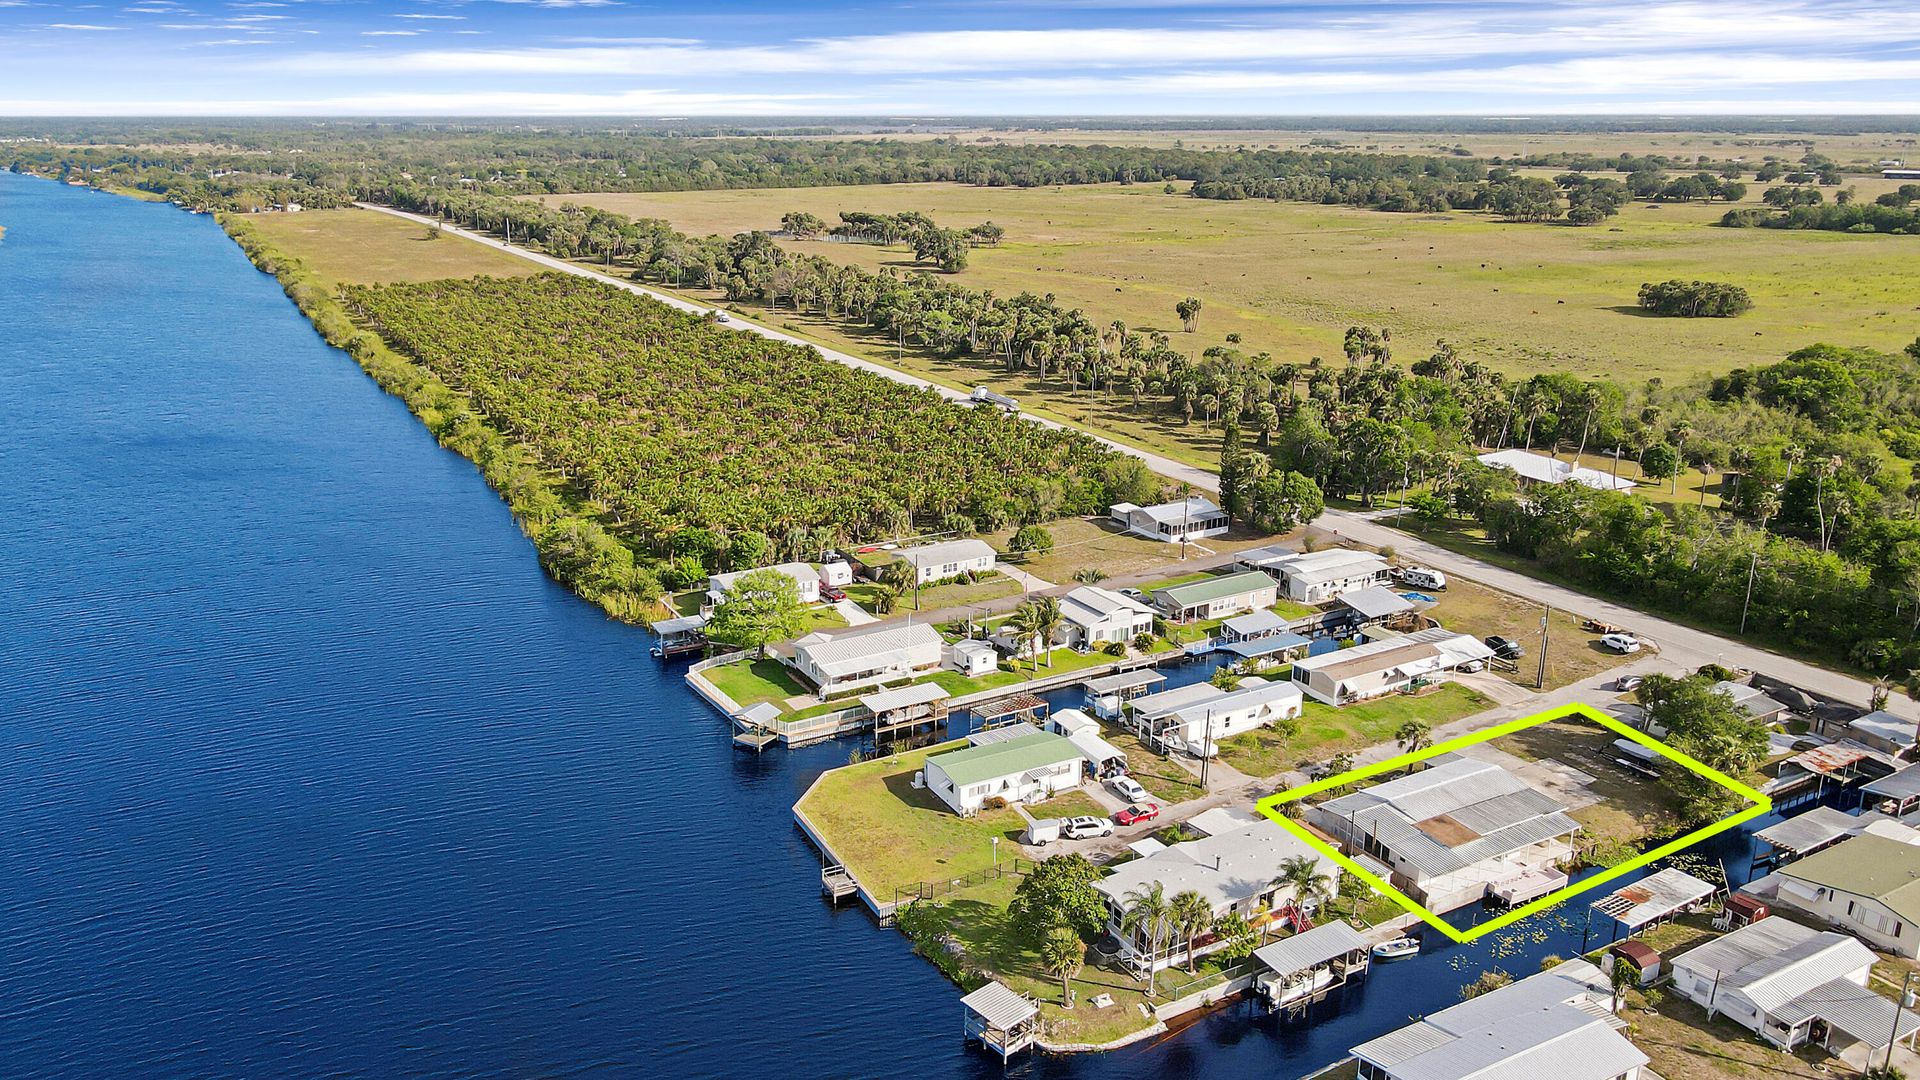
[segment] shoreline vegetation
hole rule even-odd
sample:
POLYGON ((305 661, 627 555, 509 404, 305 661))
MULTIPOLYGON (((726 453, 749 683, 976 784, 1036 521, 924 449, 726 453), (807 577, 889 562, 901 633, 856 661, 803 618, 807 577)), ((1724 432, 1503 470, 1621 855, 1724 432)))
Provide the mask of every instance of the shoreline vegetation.
POLYGON ((579 565, 634 566, 633 550, 608 534, 578 495, 540 464, 535 454, 488 423, 466 396, 388 346, 378 335, 357 326, 336 294, 317 283, 303 261, 273 245, 240 215, 221 212, 216 220, 258 270, 276 277, 285 292, 325 341, 351 356, 377 385, 403 402, 444 447, 472 461, 491 488, 509 506, 523 534, 532 541, 547 572, 577 594, 603 608, 609 615, 627 621, 643 621, 657 598, 605 576, 598 580, 585 579, 575 571, 579 565), (562 540, 571 559, 560 559, 562 540))

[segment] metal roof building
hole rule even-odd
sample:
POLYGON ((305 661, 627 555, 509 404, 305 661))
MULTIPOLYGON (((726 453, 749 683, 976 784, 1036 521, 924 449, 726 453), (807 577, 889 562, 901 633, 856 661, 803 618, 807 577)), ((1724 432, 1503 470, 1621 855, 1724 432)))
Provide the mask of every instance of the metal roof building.
POLYGON ((1346 591, 1340 595, 1339 602, 1352 609, 1362 620, 1371 621, 1383 620, 1415 609, 1417 605, 1382 585, 1346 591))
POLYGON ((1344 921, 1335 921, 1322 924, 1304 932, 1256 949, 1254 956, 1273 971, 1282 975, 1305 970, 1356 951, 1370 950, 1370 941, 1344 921))
POLYGON ((1706 900, 1719 890, 1716 886, 1670 866, 1594 902, 1591 907, 1633 930, 1679 913, 1706 900))
POLYGON ((1584 961, 1572 961, 1430 1015, 1423 1020, 1352 1048, 1361 1065, 1361 1075, 1394 1080, 1577 1080, 1612 1080, 1635 1077, 1649 1059, 1616 1030, 1621 1022, 1610 1014, 1610 987, 1598 968, 1584 961))
POLYGON ((1309 810, 1310 817, 1327 830, 1375 841, 1392 854, 1394 865, 1410 867, 1427 876, 1446 874, 1545 839, 1571 834, 1578 828, 1559 803, 1496 765, 1445 753, 1430 760, 1431 768, 1329 801, 1309 810))

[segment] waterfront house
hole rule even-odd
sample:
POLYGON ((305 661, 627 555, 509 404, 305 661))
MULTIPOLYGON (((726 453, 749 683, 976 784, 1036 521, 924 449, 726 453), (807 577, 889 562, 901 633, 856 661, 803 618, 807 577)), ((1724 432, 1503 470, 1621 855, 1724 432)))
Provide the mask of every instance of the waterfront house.
POLYGON ((1478 455, 1478 461, 1485 466, 1505 469, 1514 473, 1522 490, 1535 484, 1560 484, 1570 482, 1598 490, 1627 491, 1635 486, 1632 480, 1618 477, 1608 472, 1560 461, 1547 455, 1519 449, 1506 449, 1478 455))
POLYGON ((796 640, 792 666, 816 686, 823 697, 852 689, 907 679, 940 667, 947 643, 929 624, 903 624, 880 624, 833 633, 816 632, 796 640))
POLYGON ((987 543, 978 539, 967 538, 946 541, 899 550, 896 556, 915 568, 917 583, 922 585, 954 578, 968 573, 983 574, 992 572, 996 566, 997 552, 987 543))
MULTIPOLYGON (((1169 845, 1147 856, 1120 865, 1094 885, 1108 907, 1108 930, 1119 944, 1121 960, 1139 972, 1185 962, 1185 942, 1172 933, 1161 936, 1157 949, 1146 927, 1125 927, 1129 896, 1159 883, 1168 899, 1191 889, 1207 901, 1215 919, 1234 911, 1259 927, 1275 922, 1305 922, 1289 910, 1296 898, 1291 887, 1277 882, 1284 864, 1297 857, 1311 857, 1330 885, 1337 880, 1338 866, 1275 821, 1263 819, 1201 839, 1169 845)), ((1196 955, 1204 955, 1225 945, 1205 934, 1197 944, 1196 955)))
POLYGON ((1339 843, 1349 856, 1368 855, 1389 869, 1392 885, 1433 911, 1448 911, 1488 898, 1512 904, 1534 899, 1566 885, 1567 875, 1555 865, 1570 858, 1579 826, 1556 800, 1497 765, 1448 753, 1430 759, 1424 769, 1309 808, 1306 820, 1339 843))
POLYGON ((1110 642, 1128 643, 1139 634, 1151 634, 1155 615, 1153 608, 1138 600, 1098 586, 1081 586, 1070 591, 1061 599, 1062 635, 1065 644, 1079 649, 1092 649, 1110 642))
POLYGON ((1287 552, 1260 556, 1250 563, 1243 563, 1270 575, 1281 585, 1281 595, 1296 602, 1314 604, 1330 601, 1349 591, 1387 584, 1391 579, 1389 563, 1377 554, 1345 548, 1329 548, 1310 552, 1287 552))
POLYGON ((1854 1043, 1883 1048, 1891 1038, 1910 1043, 1920 1022, 1913 1010, 1896 1010, 1895 1003, 1867 988, 1875 954, 1854 937, 1830 931, 1819 931, 1777 916, 1764 918, 1678 956, 1672 962, 1673 990, 1706 1009, 1710 1017, 1724 1015, 1779 1048, 1789 1050, 1813 1041, 1836 1051, 1854 1043))
POLYGON ((1063 736, 1035 729, 1004 739, 990 741, 928 757, 923 776, 927 789, 958 814, 969 817, 995 799, 1006 804, 1039 802, 1082 783, 1084 759, 1080 748, 1063 736))
POLYGON ((1267 726, 1277 719, 1301 716, 1304 698, 1298 687, 1283 679, 1270 681, 1257 676, 1250 676, 1242 680, 1237 689, 1216 693, 1177 707, 1159 719, 1153 728, 1153 739, 1164 743, 1171 734, 1190 750, 1207 753, 1212 746, 1202 746, 1248 731, 1267 726))
POLYGON ((1886 754, 1898 757, 1911 757, 1916 746, 1916 723, 1879 709, 1846 722, 1843 734, 1848 738, 1886 754))
POLYGON ((1102 738, 1100 722, 1080 709, 1064 709, 1049 715, 1045 728, 1065 737, 1079 749, 1086 762, 1085 771, 1090 779, 1101 780, 1127 771, 1128 761, 1126 754, 1102 738))
POLYGON ((1597 966, 1583 960, 1573 960, 1434 1013, 1414 1023, 1352 1048, 1360 1080, 1482 1080, 1550 1077, 1554 1080, 1639 1080, 1650 1059, 1619 1032, 1626 1025, 1614 1013, 1610 982, 1597 966))
POLYGON ((1193 496, 1183 500, 1144 507, 1125 502, 1110 506, 1110 518, 1130 532, 1147 538, 1169 542, 1192 541, 1226 534, 1230 528, 1226 513, 1216 504, 1201 496, 1193 496))
POLYGON ((1257 571, 1242 571, 1158 589, 1151 593, 1153 604, 1169 618, 1183 622, 1221 618, 1272 607, 1278 598, 1275 582, 1265 574, 1257 571))
POLYGON ((1795 909, 1864 940, 1877 949, 1911 958, 1920 957, 1920 845, 1920 835, 1906 829, 1907 840, 1867 832, 1785 865, 1768 878, 1774 904, 1795 909))
POLYGON ((714 575, 710 577, 704 604, 709 609, 723 601, 738 581, 746 575, 766 570, 774 570, 793 580, 800 603, 810 605, 819 603, 821 579, 818 572, 812 565, 802 562, 790 562, 768 567, 763 567, 714 575))
POLYGON ((1462 668, 1476 669, 1492 658, 1492 650, 1475 637, 1436 627, 1407 634, 1386 636, 1347 648, 1297 660, 1293 666, 1293 679, 1306 694, 1335 707, 1413 688, 1419 684, 1435 682, 1462 668))

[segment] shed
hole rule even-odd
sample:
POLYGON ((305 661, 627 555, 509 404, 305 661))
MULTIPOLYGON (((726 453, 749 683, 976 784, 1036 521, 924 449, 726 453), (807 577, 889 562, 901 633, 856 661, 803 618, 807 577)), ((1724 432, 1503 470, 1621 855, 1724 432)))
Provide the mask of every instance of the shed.
POLYGON ((1640 972, 1639 984, 1644 987, 1658 980, 1661 973, 1663 960, 1661 954, 1645 943, 1637 940, 1628 940, 1616 943, 1609 948, 1610 953, 1632 965, 1640 972))
POLYGON ((967 1040, 980 1042, 984 1048, 999 1053, 1004 1062, 1013 1054, 1032 1045, 1037 1031, 1039 1010, 1033 1001, 996 981, 991 981, 960 999, 965 1013, 963 1033, 967 1040))
POLYGON ((948 664, 964 676, 973 677, 987 674, 997 670, 999 661, 998 653, 989 642, 977 639, 965 639, 951 644, 948 648, 948 664))

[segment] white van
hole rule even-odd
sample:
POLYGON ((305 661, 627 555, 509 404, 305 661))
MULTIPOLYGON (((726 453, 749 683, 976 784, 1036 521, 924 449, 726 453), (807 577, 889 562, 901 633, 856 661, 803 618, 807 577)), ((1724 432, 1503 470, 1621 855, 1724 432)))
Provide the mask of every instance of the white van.
POLYGON ((1402 581, 1407 586, 1424 589, 1444 590, 1448 587, 1445 575, 1437 570, 1425 568, 1409 568, 1402 574, 1402 581))

